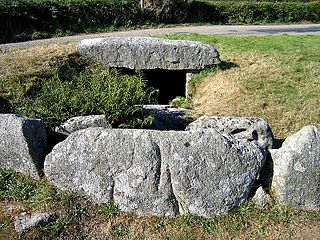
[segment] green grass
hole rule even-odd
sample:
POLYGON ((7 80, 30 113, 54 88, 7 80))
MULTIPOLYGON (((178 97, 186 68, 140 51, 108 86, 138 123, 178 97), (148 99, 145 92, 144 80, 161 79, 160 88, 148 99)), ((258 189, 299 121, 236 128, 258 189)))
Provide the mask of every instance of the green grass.
POLYGON ((107 218, 111 218, 115 216, 119 213, 119 209, 118 209, 117 205, 116 205, 112 202, 108 202, 110 203, 101 204, 100 209, 99 209, 101 213, 103 213, 107 218))
POLYGON ((277 205, 272 206, 261 209, 255 207, 250 201, 231 211, 228 215, 211 218, 202 218, 189 214, 178 216, 174 218, 156 217, 140 217, 129 214, 120 213, 116 205, 112 203, 97 205, 72 192, 65 191, 57 192, 44 180, 36 181, 11 171, 5 170, 0 170, 0 187, 1 191, 0 208, 0 239, 19 239, 13 228, 12 215, 17 216, 22 210, 9 214, 6 209, 9 205, 20 206, 32 212, 41 211, 52 211, 56 213, 56 219, 45 226, 35 228, 23 235, 21 239, 84 239, 88 238, 99 239, 184 239, 247 239, 249 235, 254 239, 273 239, 278 237, 289 236, 301 230, 306 226, 315 233, 319 233, 320 216, 318 212, 300 211, 277 205))
POLYGON ((205 114, 210 115, 226 115, 262 117, 269 121, 275 134, 279 138, 284 138, 309 124, 320 126, 320 113, 319 109, 320 101, 319 95, 320 91, 320 70, 319 66, 320 52, 320 36, 289 36, 285 35, 277 36, 252 37, 234 36, 212 36, 190 35, 174 35, 169 37, 175 39, 184 39, 200 41, 216 47, 220 53, 223 63, 219 68, 215 67, 202 71, 199 75, 194 77, 193 85, 196 89, 193 100, 194 104, 194 116, 205 114))

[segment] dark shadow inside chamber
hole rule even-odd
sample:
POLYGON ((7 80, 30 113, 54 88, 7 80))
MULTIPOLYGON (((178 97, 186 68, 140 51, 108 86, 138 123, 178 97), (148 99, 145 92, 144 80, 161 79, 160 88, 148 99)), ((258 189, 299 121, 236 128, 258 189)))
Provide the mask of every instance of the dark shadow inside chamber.
MULTIPOLYGON (((176 70, 152 69, 154 70, 142 70, 144 78, 147 82, 147 87, 152 87, 159 90, 159 92, 157 96, 158 104, 167 104, 173 99, 178 96, 182 96, 185 97, 186 79, 186 71, 176 70)), ((136 74, 135 70, 125 69, 121 69, 122 74, 136 74)))

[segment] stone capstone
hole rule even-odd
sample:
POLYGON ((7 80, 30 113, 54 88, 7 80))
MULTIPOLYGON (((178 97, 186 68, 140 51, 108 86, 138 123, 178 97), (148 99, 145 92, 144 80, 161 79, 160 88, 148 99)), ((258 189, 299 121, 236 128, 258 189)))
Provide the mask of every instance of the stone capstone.
POLYGON ((276 198, 279 203, 290 206, 297 209, 316 210, 320 210, 320 131, 314 126, 307 126, 285 140, 281 148, 270 150, 274 166, 274 171, 271 189, 276 198))
POLYGON ((81 40, 77 47, 77 50, 80 54, 99 61, 108 67, 113 67, 135 69, 156 69, 179 70, 190 70, 203 69, 204 67, 220 63, 219 54, 215 48, 209 45, 194 41, 182 40, 173 40, 145 37, 109 37, 107 38, 98 38, 81 40))
POLYGON ((159 130, 178 130, 183 128, 184 116, 187 110, 188 109, 181 108, 177 108, 170 105, 142 105, 141 107, 145 113, 150 114, 154 117, 154 128, 152 129, 159 130))
POLYGON ((23 213, 15 220, 14 225, 14 227, 16 231, 18 234, 22 234, 26 232, 32 228, 35 227, 46 224, 53 220, 54 220, 55 216, 53 213, 36 213, 29 215, 27 213, 23 213))
POLYGON ((69 135, 74 132, 84 129, 92 127, 98 127, 111 128, 111 126, 108 122, 105 116, 106 115, 91 115, 89 116, 79 116, 71 118, 65 122, 55 128, 55 131, 64 135, 69 135))
POLYGON ((45 126, 42 120, 36 120, 13 114, 0 114, 0 167, 2 168, 11 169, 28 175, 38 180, 41 174, 42 165, 46 155, 47 149, 47 139, 45 126))
POLYGON ((64 141, 55 146, 52 151, 46 158, 44 169, 45 174, 49 181, 59 189, 77 191, 85 194, 99 203, 113 201, 123 211, 144 215, 173 216, 179 213, 185 213, 189 212, 196 215, 207 217, 226 213, 231 209, 237 206, 248 198, 252 185, 265 160, 265 156, 259 148, 247 141, 241 142, 229 135, 214 130, 208 131, 163 131, 149 130, 89 128, 72 134, 64 141))
POLYGON ((191 131, 191 130, 206 129, 215 129, 232 135, 239 140, 245 139, 254 143, 264 149, 271 149, 273 146, 273 135, 268 123, 264 120, 259 118, 245 117, 234 117, 212 116, 203 116, 198 119, 187 126, 186 130, 191 131))

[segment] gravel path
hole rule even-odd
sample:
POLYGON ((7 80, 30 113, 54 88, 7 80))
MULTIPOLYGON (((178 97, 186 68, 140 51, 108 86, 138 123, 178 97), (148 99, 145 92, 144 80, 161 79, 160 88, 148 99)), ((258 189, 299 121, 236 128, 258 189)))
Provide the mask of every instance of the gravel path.
POLYGON ((42 45, 53 43, 80 41, 81 39, 113 36, 122 37, 144 37, 162 34, 171 34, 175 33, 182 34, 186 34, 193 33, 209 35, 277 35, 281 34, 298 35, 320 35, 320 24, 293 24, 291 25, 216 25, 194 26, 182 26, 153 29, 145 29, 102 33, 90 34, 86 34, 71 36, 31 41, 15 43, 0 44, 0 52, 6 52, 16 48, 26 48, 31 46, 42 45))

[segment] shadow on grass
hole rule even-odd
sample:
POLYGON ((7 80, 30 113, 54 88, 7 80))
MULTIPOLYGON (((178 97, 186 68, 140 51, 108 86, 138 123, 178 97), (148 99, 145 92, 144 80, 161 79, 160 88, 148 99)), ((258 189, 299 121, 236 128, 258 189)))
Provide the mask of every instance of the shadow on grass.
POLYGON ((239 67, 239 65, 235 63, 228 61, 220 61, 222 62, 218 65, 219 67, 219 69, 223 70, 227 70, 233 68, 239 67))
POLYGON ((13 109, 12 105, 9 102, 9 101, 2 97, 0 97, 0 113, 12 113, 13 109))

